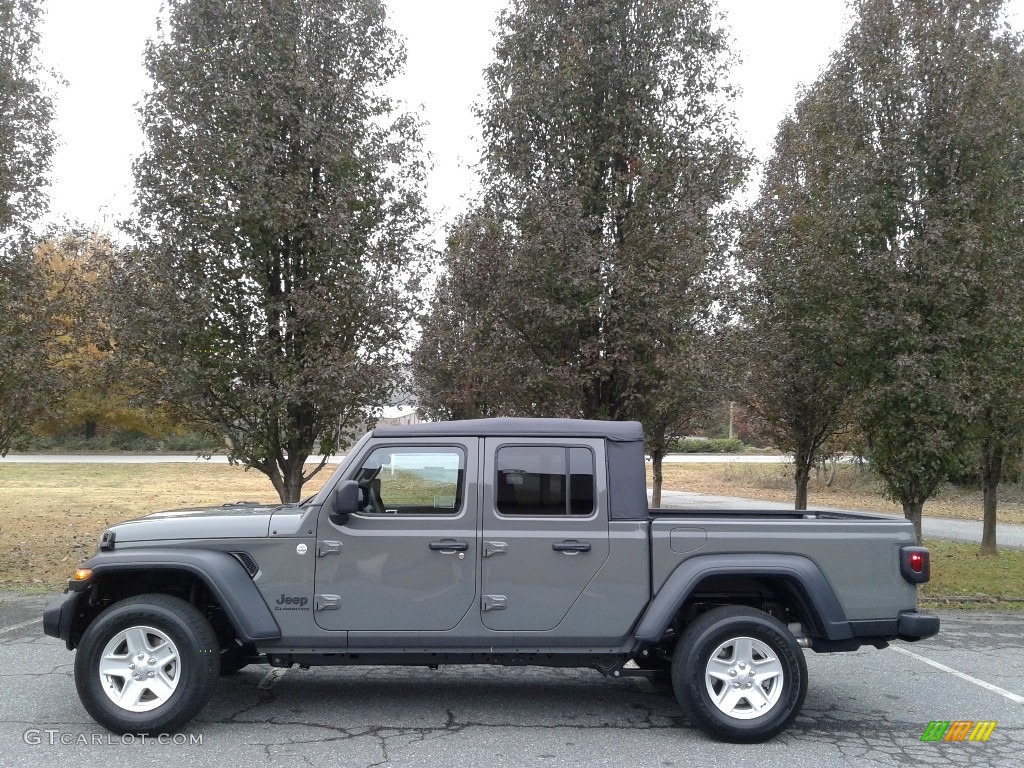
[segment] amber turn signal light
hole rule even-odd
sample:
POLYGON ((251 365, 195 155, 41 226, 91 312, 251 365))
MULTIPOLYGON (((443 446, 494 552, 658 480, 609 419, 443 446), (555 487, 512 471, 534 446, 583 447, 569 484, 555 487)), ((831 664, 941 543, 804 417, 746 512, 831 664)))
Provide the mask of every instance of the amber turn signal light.
POLYGON ((71 581, 86 581, 91 577, 92 573, 91 569, 85 568, 80 568, 75 570, 71 577, 71 581))

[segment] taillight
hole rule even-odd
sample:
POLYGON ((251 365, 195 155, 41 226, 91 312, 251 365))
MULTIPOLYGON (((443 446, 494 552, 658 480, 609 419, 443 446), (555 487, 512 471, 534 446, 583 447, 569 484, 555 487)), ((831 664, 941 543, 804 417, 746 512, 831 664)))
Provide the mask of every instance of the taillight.
POLYGON ((930 578, 930 553, 926 547, 906 546, 900 549, 900 567, 901 573, 905 580, 915 584, 927 582, 930 578))

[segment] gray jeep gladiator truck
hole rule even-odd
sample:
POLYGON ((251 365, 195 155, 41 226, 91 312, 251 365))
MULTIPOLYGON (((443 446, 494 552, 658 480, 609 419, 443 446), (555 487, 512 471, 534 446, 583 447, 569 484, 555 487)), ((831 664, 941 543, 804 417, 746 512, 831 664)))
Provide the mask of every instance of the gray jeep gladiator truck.
POLYGON ((803 649, 829 653, 928 637, 939 631, 938 617, 916 611, 916 586, 929 577, 929 553, 916 545, 910 523, 893 517, 854 512, 750 511, 686 511, 648 508, 642 428, 638 423, 545 419, 490 419, 376 428, 356 444, 317 495, 296 505, 271 506, 246 503, 159 513, 110 527, 101 534, 97 553, 70 578, 67 593, 44 610, 44 631, 77 650, 74 679, 83 706, 100 724, 115 732, 151 733, 177 730, 203 708, 221 675, 258 661, 278 667, 325 665, 404 665, 481 664, 591 667, 606 675, 666 675, 691 722, 718 739, 741 742, 765 741, 785 729, 801 710, 808 683, 803 649))

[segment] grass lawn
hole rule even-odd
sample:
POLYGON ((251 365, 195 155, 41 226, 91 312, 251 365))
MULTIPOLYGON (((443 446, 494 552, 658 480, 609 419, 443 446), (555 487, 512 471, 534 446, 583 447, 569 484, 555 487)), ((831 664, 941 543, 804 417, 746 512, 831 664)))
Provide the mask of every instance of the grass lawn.
POLYGON ((926 608, 948 605, 963 608, 1024 610, 1024 551, 1004 549, 997 558, 980 557, 976 544, 943 540, 925 540, 931 552, 931 580, 919 590, 926 608))
MULTIPOLYGON (((267 479, 258 473, 229 465, 193 464, 0 464, 0 536, 5 552, 0 559, 0 588, 42 592, 61 587, 69 574, 80 562, 93 554, 99 533, 110 524, 160 510, 243 500, 273 502, 278 497, 267 479)), ((941 602, 951 599, 971 605, 1024 608, 1024 552, 1004 550, 998 558, 979 558, 976 545, 930 540, 933 556, 932 581, 921 590, 924 598, 941 602)), ((791 502, 791 483, 785 465, 678 464, 665 466, 666 488, 791 502)), ((899 507, 882 499, 873 480, 853 467, 842 467, 832 488, 813 478, 809 490, 810 504, 899 513, 899 507)), ((939 498, 926 504, 924 513, 980 520, 980 495, 946 488, 939 498)), ((1024 491, 1011 485, 1000 502, 1000 520, 1024 523, 1024 491)), ((314 494, 331 474, 329 466, 305 486, 304 493, 314 494)))
MULTIPOLYGON (((5 551, 0 560, 0 587, 46 591, 62 585, 79 562, 93 555, 100 531, 112 523, 138 517, 154 511, 243 500, 273 502, 279 498, 267 478, 253 469, 201 463, 191 464, 0 464, 0 537, 5 551)), ((315 493, 330 475, 331 467, 327 467, 305 486, 304 492, 315 493)))

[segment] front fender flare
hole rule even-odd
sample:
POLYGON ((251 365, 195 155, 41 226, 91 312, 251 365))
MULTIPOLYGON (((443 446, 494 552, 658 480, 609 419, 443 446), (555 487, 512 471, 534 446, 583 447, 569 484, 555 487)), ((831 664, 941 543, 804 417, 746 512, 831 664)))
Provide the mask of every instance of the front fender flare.
POLYGON ((828 581, 814 562, 800 555, 772 555, 756 554, 715 554, 694 556, 681 563, 673 572, 645 611, 636 629, 635 638, 642 642, 653 643, 660 640, 679 610, 702 580, 712 576, 780 577, 796 587, 809 603, 807 608, 815 613, 811 619, 829 640, 846 640, 854 636, 844 611, 828 581))
POLYGON ((281 638, 281 632, 262 596, 243 566, 231 555, 225 552, 206 550, 189 550, 168 548, 151 550, 131 549, 99 553, 81 566, 93 570, 90 583, 99 576, 134 571, 184 571, 199 578, 224 610, 241 640, 246 643, 281 638))

